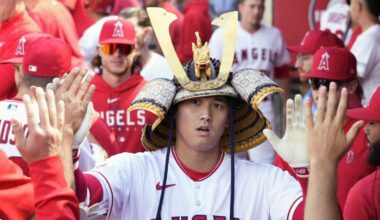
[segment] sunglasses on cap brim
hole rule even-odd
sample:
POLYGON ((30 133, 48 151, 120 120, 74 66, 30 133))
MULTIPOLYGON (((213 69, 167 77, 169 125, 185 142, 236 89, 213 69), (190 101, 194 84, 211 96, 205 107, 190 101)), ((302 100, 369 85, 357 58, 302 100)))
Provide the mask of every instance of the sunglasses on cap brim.
POLYGON ((325 86, 327 88, 327 92, 328 91, 330 83, 333 82, 335 82, 337 86, 341 86, 343 83, 351 81, 351 78, 350 80, 340 81, 336 80, 332 80, 317 78, 309 78, 309 83, 310 87, 314 90, 318 90, 320 87, 321 86, 325 86))
POLYGON ((122 44, 110 43, 105 43, 100 46, 102 52, 107 55, 112 55, 118 50, 121 55, 128 55, 133 51, 134 47, 133 45, 122 44))

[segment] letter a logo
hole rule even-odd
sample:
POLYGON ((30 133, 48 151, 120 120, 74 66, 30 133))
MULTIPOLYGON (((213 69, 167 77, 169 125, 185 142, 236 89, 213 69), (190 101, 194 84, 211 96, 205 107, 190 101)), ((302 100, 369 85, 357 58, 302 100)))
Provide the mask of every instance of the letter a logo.
POLYGON ((329 70, 329 57, 330 57, 328 53, 329 52, 324 52, 326 53, 322 54, 320 62, 318 68, 318 70, 329 70))
POLYGON ((20 39, 16 49, 15 54, 16 55, 18 56, 23 55, 25 54, 24 47, 26 40, 24 36, 21 38, 20 39))
POLYGON ((114 26, 114 30, 112 36, 113 37, 120 37, 120 38, 124 37, 123 29, 122 28, 123 24, 119 21, 117 21, 114 26))

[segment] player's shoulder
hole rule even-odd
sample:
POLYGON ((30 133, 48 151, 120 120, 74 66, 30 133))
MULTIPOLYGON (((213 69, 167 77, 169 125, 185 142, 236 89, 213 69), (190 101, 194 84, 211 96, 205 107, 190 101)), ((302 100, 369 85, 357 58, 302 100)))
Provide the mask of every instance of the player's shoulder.
POLYGON ((255 175, 261 174, 263 175, 267 175, 271 173, 274 174, 282 174, 283 172, 281 169, 271 164, 258 162, 246 160, 244 159, 236 159, 236 163, 238 168, 248 170, 245 172, 251 172, 255 173, 255 175))
POLYGON ((259 31, 266 33, 278 35, 282 35, 281 34, 280 28, 279 30, 278 28, 273 26, 269 26, 265 24, 261 24, 260 27, 259 31))

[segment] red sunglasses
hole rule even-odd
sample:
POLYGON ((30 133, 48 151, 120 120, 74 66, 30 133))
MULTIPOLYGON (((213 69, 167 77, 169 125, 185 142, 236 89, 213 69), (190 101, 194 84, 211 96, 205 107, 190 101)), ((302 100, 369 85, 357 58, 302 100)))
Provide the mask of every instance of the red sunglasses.
POLYGON ((106 43, 101 45, 101 50, 104 54, 109 55, 111 55, 115 53, 118 48, 120 54, 123 55, 128 55, 133 51, 134 47, 133 45, 120 44, 112 43, 106 43))

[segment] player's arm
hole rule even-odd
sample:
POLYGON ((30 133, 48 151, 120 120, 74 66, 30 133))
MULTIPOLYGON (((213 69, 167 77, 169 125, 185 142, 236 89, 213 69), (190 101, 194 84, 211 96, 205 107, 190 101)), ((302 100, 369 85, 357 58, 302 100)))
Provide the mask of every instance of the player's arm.
POLYGON ((12 125, 15 135, 16 146, 24 159, 29 165, 34 188, 34 197, 35 215, 37 219, 51 219, 55 214, 57 218, 74 219, 79 219, 79 208, 77 200, 74 193, 69 187, 63 173, 63 168, 61 160, 59 157, 60 152, 66 147, 71 149, 71 146, 65 145, 63 140, 64 114, 64 106, 63 102, 55 102, 54 93, 49 89, 46 94, 41 88, 32 88, 33 98, 37 101, 33 103, 31 99, 27 94, 23 98, 26 110, 28 127, 29 127, 29 135, 25 137, 22 129, 21 122, 16 119, 12 119, 12 125))
POLYGON ((308 100, 305 106, 306 111, 305 115, 306 123, 306 137, 308 150, 310 161, 310 173, 305 212, 305 220, 321 219, 332 220, 341 219, 340 211, 336 196, 337 172, 337 165, 340 158, 344 155, 351 145, 363 121, 359 121, 354 124, 346 135, 343 130, 344 116, 347 105, 348 94, 346 88, 342 88, 339 101, 338 102, 337 85, 331 82, 327 96, 327 88, 323 86, 319 89, 319 94, 317 114, 314 121, 311 109, 311 100, 308 100))

